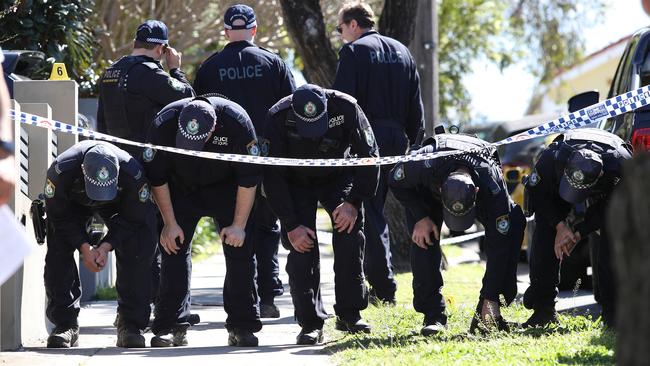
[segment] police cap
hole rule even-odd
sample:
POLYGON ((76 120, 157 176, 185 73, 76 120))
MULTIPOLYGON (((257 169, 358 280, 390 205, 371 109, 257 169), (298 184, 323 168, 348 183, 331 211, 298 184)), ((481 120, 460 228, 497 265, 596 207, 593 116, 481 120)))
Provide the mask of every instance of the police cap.
POLYGON ((137 28, 136 36, 135 40, 150 43, 155 43, 159 44, 168 45, 168 29, 166 25, 161 21, 155 20, 148 20, 137 28))
POLYGON ((230 30, 251 29, 257 25, 254 10, 249 6, 241 4, 237 4, 232 6, 228 8, 224 16, 224 28, 230 30), (242 20, 244 24, 238 24, 236 25, 233 23, 237 20, 242 20))
POLYGON ((467 173, 453 172, 446 179, 441 188, 441 200, 444 208, 443 213, 443 217, 444 221, 449 228, 454 231, 463 231, 471 227, 475 220, 476 216, 475 201, 476 203, 476 187, 473 181, 467 173))
POLYGON ((567 161, 563 174, 560 180, 559 193, 564 200, 570 203, 579 203, 585 201, 589 195, 591 189, 597 182, 603 171, 603 162, 599 154, 589 149, 583 148, 573 152, 567 161))
POLYGON ((176 147, 183 149, 194 150, 202 150, 207 140, 211 135, 216 125, 216 114, 214 109, 210 103, 200 99, 189 102, 180 112, 178 120, 178 128, 176 136, 176 147))
POLYGON ((324 90, 319 86, 311 84, 305 84, 297 89, 293 94, 292 99, 292 108, 296 117, 296 128, 299 135, 303 137, 319 137, 325 134, 328 128, 327 101, 327 97, 324 90))
POLYGON ((94 147, 90 148, 85 154, 82 165, 82 170, 85 182, 85 188, 87 196, 91 199, 97 201, 109 201, 115 198, 117 194, 118 186, 119 163, 116 155, 105 143, 98 143, 94 147))

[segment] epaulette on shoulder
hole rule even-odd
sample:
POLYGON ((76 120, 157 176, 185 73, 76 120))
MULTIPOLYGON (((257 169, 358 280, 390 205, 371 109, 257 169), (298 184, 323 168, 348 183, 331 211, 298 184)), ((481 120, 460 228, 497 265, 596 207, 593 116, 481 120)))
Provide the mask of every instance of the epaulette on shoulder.
POLYGON ((71 158, 73 159, 69 159, 61 161, 57 161, 57 162, 54 167, 57 174, 61 174, 65 172, 70 171, 76 168, 80 168, 81 164, 82 164, 82 160, 77 158, 71 158))
POLYGON ((142 65, 146 66, 151 69, 154 70, 160 69, 159 68, 159 67, 156 63, 152 62, 143 62, 142 65))
POLYGON ((329 92, 332 94, 336 97, 344 100, 353 104, 356 104, 357 102, 356 98, 346 93, 341 92, 337 90, 330 89, 329 92))
POLYGON ((168 108, 157 115, 154 120, 154 125, 159 128, 162 124, 162 123, 168 120, 172 119, 176 117, 177 111, 175 108, 168 108))
POLYGON ((293 95, 288 95, 281 99, 274 105, 270 108, 269 112, 269 116, 272 116, 276 114, 280 111, 288 108, 291 106, 292 96, 293 95))
POLYGON ((140 163, 135 159, 130 159, 130 160, 123 162, 120 163, 120 169, 125 172, 136 180, 138 180, 142 177, 143 173, 143 169, 140 163))

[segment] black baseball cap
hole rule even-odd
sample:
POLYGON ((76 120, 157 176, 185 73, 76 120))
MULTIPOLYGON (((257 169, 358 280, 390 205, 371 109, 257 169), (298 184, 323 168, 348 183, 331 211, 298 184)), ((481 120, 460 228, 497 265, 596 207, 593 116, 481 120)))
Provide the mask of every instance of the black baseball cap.
POLYGON ((150 43, 155 43, 159 44, 168 45, 168 29, 166 25, 161 21, 157 20, 148 20, 137 28, 135 40, 150 43))
POLYGON ((292 97, 292 108, 296 117, 296 128, 299 135, 303 137, 319 137, 325 134, 328 128, 327 99, 324 89, 316 85, 310 84, 306 84, 296 89, 292 97))
POLYGON ((454 231, 463 231, 472 226, 476 217, 475 201, 476 203, 476 187, 471 177, 464 173, 452 172, 441 186, 441 200, 444 208, 443 213, 443 220, 450 229, 454 231))
POLYGON ((597 153, 589 149, 584 148, 576 150, 572 153, 567 161, 563 174, 560 180, 559 191, 561 198, 570 203, 579 203, 585 201, 589 195, 592 187, 596 184, 603 171, 603 164, 601 156, 597 153))
POLYGON ((112 200, 116 197, 118 189, 119 161, 116 155, 107 144, 101 143, 97 143, 95 146, 86 151, 82 164, 82 172, 84 177, 86 194, 91 199, 97 201, 108 201, 112 200))
POLYGON ((249 6, 241 4, 237 4, 232 6, 228 8, 224 16, 224 27, 229 30, 250 29, 257 25, 254 10, 249 6), (237 20, 243 20, 244 24, 240 24, 236 25, 232 24, 237 20))
POLYGON ((176 136, 176 147, 183 149, 201 151, 215 127, 217 118, 215 111, 211 104, 203 100, 193 100, 186 105, 180 112, 178 120, 178 128, 176 136))

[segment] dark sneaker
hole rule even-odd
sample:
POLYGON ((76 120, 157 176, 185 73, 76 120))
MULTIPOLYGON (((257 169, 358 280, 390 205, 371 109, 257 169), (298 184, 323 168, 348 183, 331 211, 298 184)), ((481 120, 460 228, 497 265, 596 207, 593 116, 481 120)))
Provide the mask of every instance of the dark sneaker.
POLYGON ((269 304, 265 303, 261 303, 260 306, 260 317, 263 318, 279 318, 280 316, 280 312, 277 306, 272 303, 269 304))
POLYGON ((229 330, 228 344, 229 346, 244 347, 253 347, 258 346, 258 339, 251 331, 245 330, 229 330))
POLYGON ((554 306, 541 306, 535 308, 533 313, 526 322, 521 325, 525 328, 542 327, 552 324, 558 324, 557 312, 555 310, 554 306))
POLYGON ((127 327, 121 327, 118 329, 118 333, 116 346, 124 348, 145 348, 145 339, 141 331, 131 329, 127 327))
POLYGON ((323 333, 322 329, 315 329, 311 330, 303 328, 297 337, 296 345, 314 345, 319 344, 323 342, 323 333))
POLYGON ((52 332, 49 336, 47 340, 47 348, 65 348, 76 347, 78 346, 79 330, 78 326, 68 327, 61 326, 57 326, 52 332))
POLYGON ((346 332, 353 333, 361 333, 359 332, 367 333, 371 333, 371 326, 363 320, 359 319, 355 321, 349 321, 338 317, 335 324, 335 329, 346 332))
POLYGON ((183 346, 187 346, 188 344, 186 335, 189 325, 177 325, 175 328, 165 333, 160 333, 155 335, 151 340, 151 347, 162 347, 183 346))
POLYGON ((475 314, 470 325, 469 333, 474 334, 478 332, 479 333, 484 335, 493 332, 497 331, 510 332, 512 325, 505 321, 503 317, 499 315, 498 317, 488 320, 482 320, 479 314, 475 314))
POLYGON ((434 336, 446 330, 446 325, 439 323, 441 322, 437 322, 432 324, 427 324, 422 328, 420 332, 422 336, 434 336))
POLYGON ((191 313, 187 318, 187 322, 191 325, 195 325, 201 322, 199 314, 191 313))

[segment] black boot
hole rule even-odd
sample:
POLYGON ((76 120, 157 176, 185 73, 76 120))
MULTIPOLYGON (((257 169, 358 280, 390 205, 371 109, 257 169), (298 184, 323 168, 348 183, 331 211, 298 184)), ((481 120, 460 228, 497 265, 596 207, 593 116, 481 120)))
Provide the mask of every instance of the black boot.
POLYGON ((314 345, 322 343, 323 339, 323 333, 322 329, 317 328, 313 329, 306 328, 302 328, 298 336, 297 335, 297 340, 296 345, 314 345))
POLYGON ((47 348, 65 348, 76 347, 78 346, 79 330, 79 326, 57 326, 50 334, 47 340, 47 348))
POLYGON ((509 332, 511 329, 511 324, 505 321, 503 317, 500 315, 496 317, 490 317, 485 320, 481 317, 484 300, 481 298, 478 303, 473 317, 470 326, 469 333, 474 334, 477 332, 484 335, 491 332, 496 331, 502 331, 509 332))
POLYGON ((371 333, 371 326, 362 319, 361 318, 355 319, 344 319, 338 316, 335 325, 335 329, 346 332, 351 333, 361 333, 359 332, 367 333, 371 333))
POLYGON ((280 316, 280 312, 277 306, 272 302, 268 303, 260 303, 260 318, 279 318, 280 316))
POLYGON ((178 324, 168 331, 162 332, 157 333, 151 340, 151 347, 162 347, 183 346, 187 346, 188 344, 186 333, 189 326, 189 324, 178 324))
POLYGON ((557 312, 555 310, 554 306, 535 306, 534 311, 527 321, 522 324, 523 328, 545 327, 551 324, 558 324, 557 312))
POLYGON ((249 330, 234 329, 236 330, 229 330, 228 344, 229 346, 246 347, 253 347, 258 346, 258 338, 249 330))
POLYGON ((118 329, 117 342, 115 346, 125 348, 145 348, 145 339, 140 330, 127 326, 120 326, 118 329))

